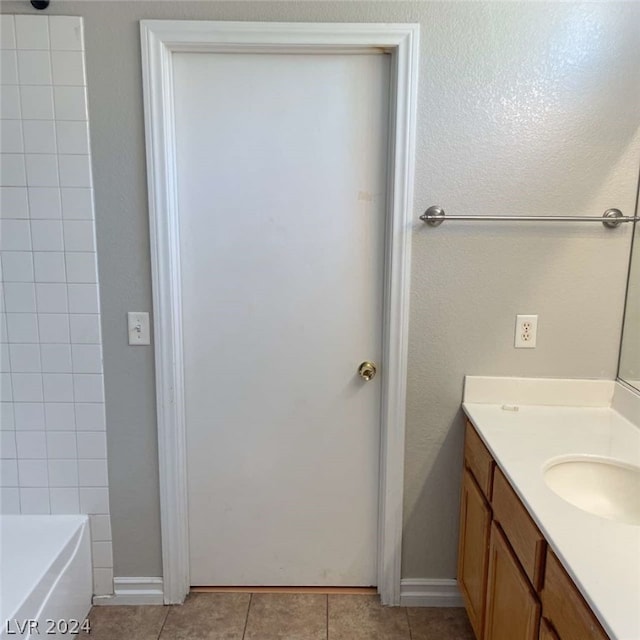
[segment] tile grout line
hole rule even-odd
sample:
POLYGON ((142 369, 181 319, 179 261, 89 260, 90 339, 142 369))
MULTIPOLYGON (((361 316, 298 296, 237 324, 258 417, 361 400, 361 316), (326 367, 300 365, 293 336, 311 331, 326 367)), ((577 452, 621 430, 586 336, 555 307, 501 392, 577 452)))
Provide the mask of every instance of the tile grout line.
POLYGON ((170 612, 171 608, 170 604, 169 606, 166 606, 166 612, 162 625, 160 629, 156 640, 160 640, 161 636, 163 632, 170 612))
POLYGON ((242 636, 242 640, 245 640, 245 637, 248 624, 249 614, 250 609, 252 601, 253 593, 250 593, 249 603, 248 604, 244 627, 242 636))
POLYGON ((329 594, 326 594, 326 619, 325 617, 326 623, 326 640, 329 640, 329 594))
POLYGON ((408 627, 409 633, 409 640, 413 640, 412 630, 411 626, 410 617, 408 611, 408 607, 405 607, 405 613, 407 620, 408 627))

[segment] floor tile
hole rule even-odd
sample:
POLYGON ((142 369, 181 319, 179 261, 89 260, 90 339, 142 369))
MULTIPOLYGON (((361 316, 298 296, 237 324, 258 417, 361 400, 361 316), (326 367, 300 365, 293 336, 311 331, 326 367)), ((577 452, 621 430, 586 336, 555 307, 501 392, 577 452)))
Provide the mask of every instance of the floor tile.
POLYGON ((244 640, 326 640, 327 602, 327 596, 322 594, 273 594, 259 593, 252 595, 244 640))
POLYGON ((190 593, 183 605, 173 606, 170 610, 160 636, 160 640, 242 640, 251 595, 247 593, 190 593))
POLYGON ((133 638, 137 640, 157 640, 158 636, 169 611, 169 607, 161 606, 98 606, 92 608, 89 615, 90 627, 90 634, 79 634, 78 638, 89 638, 93 640, 129 640, 133 638))
POLYGON ((347 595, 343 596, 336 596, 328 595, 328 640, 411 640, 406 611, 403 607, 385 607, 381 605, 378 596, 347 595))
POLYGON ((474 635, 466 613, 463 608, 407 608, 412 640, 474 640, 474 635))

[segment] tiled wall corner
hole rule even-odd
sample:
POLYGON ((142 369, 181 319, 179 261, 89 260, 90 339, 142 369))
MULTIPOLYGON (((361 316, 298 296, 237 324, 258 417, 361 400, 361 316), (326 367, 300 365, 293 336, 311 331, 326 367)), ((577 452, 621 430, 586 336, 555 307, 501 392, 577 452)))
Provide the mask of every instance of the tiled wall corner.
POLYGON ((5 513, 90 513, 96 596, 111 593, 113 568, 109 512, 100 315, 82 18, 61 16, 1 15, 0 20, 0 372, 0 512, 5 513))

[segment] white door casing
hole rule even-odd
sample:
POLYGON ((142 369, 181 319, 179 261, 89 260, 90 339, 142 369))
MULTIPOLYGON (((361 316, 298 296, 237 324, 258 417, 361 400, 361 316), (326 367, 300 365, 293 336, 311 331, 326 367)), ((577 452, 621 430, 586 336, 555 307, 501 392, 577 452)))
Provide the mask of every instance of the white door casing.
POLYGON ((172 58, 174 52, 329 53, 370 52, 373 47, 391 54, 391 99, 390 103, 387 225, 385 248, 382 360, 385 372, 382 381, 378 547, 378 589, 384 604, 399 604, 404 456, 404 445, 410 249, 419 26, 408 24, 312 24, 250 23, 142 20, 141 25, 143 76, 152 263, 163 564, 166 605, 183 601, 189 589, 188 519, 181 305, 180 252, 177 197, 172 58))

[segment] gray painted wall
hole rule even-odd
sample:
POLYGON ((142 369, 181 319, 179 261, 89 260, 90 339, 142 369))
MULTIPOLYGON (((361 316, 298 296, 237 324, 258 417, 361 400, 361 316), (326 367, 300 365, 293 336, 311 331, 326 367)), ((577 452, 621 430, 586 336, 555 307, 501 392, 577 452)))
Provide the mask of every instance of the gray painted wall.
MULTIPOLYGON (((640 41, 637 37, 640 5, 628 3, 297 2, 55 2, 48 12, 84 16, 103 319, 110 484, 116 576, 160 576, 161 564, 153 349, 126 346, 125 311, 151 309, 149 246, 138 20, 146 18, 234 20, 420 22, 422 31, 415 198, 415 217, 431 204, 440 204, 451 213, 574 214, 598 215, 613 205, 632 213, 640 154, 640 41)), ((417 223, 414 231, 403 556, 403 577, 449 578, 455 575, 458 500, 463 422, 459 408, 464 374, 610 378, 615 377, 631 229, 608 232, 598 225, 449 224, 434 230, 417 223), (515 313, 540 314, 537 350, 512 349, 515 313)), ((32 12, 27 2, 3 1, 3 13, 32 12)))

